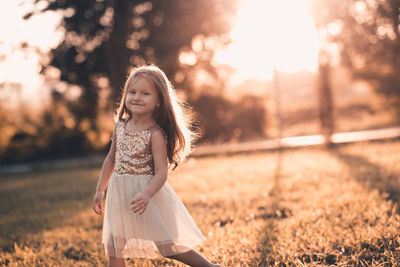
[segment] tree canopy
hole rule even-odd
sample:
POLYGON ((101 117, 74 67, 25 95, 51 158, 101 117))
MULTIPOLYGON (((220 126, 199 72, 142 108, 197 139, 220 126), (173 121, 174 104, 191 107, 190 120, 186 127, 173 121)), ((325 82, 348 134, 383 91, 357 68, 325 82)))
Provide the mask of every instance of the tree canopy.
MULTIPOLYGON (((62 26, 65 30, 65 38, 59 45, 50 52, 50 59, 47 63, 43 64, 41 73, 45 75, 58 75, 60 80, 79 87, 81 91, 79 98, 69 102, 65 97, 65 93, 60 92, 55 84, 53 98, 64 101, 75 120, 77 125, 84 119, 90 120, 90 128, 96 129, 96 120, 98 113, 99 93, 102 88, 107 87, 110 91, 107 104, 109 110, 114 108, 119 96, 128 71, 130 67, 147 63, 155 63, 163 69, 174 83, 188 91, 192 82, 188 72, 196 66, 200 67, 218 79, 217 72, 212 64, 213 49, 215 49, 215 42, 224 43, 228 41, 224 34, 228 33, 230 29, 230 19, 235 13, 235 1, 223 0, 212 0, 208 1, 196 0, 173 0, 169 1, 161 0, 146 1, 140 0, 133 1, 125 0, 54 0, 48 2, 48 5, 40 10, 27 13, 24 18, 28 19, 36 13, 51 11, 58 11, 63 13, 63 19, 62 26)), ((34 0, 38 3, 44 1, 34 0)))
POLYGON ((314 0, 311 5, 315 20, 315 23, 322 37, 330 44, 335 44, 340 54, 341 63, 349 70, 354 79, 359 79, 367 81, 372 84, 376 91, 385 96, 390 103, 398 106, 400 98, 400 27, 399 23, 400 15, 400 1, 396 0, 390 0, 386 1, 380 0, 314 0))

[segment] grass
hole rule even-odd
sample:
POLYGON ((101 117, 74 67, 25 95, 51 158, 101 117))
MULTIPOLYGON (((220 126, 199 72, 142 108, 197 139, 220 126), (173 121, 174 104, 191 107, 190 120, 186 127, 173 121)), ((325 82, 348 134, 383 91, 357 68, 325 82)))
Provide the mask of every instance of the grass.
MULTIPOLYGON (((400 198, 400 141, 350 144, 331 150, 319 148, 307 148, 278 152, 190 159, 170 175, 169 180, 188 208, 207 240, 198 250, 212 261, 219 262, 225 266, 400 266, 400 219, 398 205, 400 198)), ((4 176, 0 178, 0 246, 0 266, 105 266, 107 262, 101 242, 102 217, 95 215, 90 208, 100 169, 92 168, 4 176)), ((127 260, 127 266, 183 266, 171 260, 160 258, 155 260, 127 260)))

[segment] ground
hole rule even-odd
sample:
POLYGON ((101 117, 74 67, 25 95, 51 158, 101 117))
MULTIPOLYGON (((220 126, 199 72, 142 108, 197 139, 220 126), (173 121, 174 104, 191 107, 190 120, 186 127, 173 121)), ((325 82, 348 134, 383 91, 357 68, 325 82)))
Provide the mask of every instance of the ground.
MULTIPOLYGON (((213 261, 230 266, 400 266, 400 219, 398 207, 400 196, 400 141, 385 142, 366 142, 344 145, 328 150, 321 148, 305 148, 292 150, 190 159, 170 173, 169 180, 208 240, 196 249, 213 261)), ((76 169, 0 176, 0 234, 0 266, 106 266, 107 262, 101 242, 102 217, 95 214, 91 208, 91 202, 101 168, 82 168, 76 169)), ((127 266, 183 266, 174 261, 161 258, 156 260, 127 260, 127 266)))

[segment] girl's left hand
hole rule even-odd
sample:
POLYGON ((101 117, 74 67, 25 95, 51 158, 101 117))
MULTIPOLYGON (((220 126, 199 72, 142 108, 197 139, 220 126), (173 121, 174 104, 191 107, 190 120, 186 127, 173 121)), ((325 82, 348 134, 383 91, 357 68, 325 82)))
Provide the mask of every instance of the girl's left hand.
POLYGON ((151 197, 150 196, 146 191, 141 191, 143 192, 138 193, 130 203, 132 206, 131 210, 135 213, 139 212, 139 215, 143 214, 146 209, 151 197))

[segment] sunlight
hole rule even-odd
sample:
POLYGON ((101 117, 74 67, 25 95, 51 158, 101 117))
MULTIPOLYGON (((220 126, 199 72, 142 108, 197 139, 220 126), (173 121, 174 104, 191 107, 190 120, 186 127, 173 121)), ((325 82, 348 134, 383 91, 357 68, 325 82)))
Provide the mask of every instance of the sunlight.
POLYGON ((35 49, 39 49, 43 52, 47 52, 52 47, 56 46, 60 41, 63 35, 62 29, 57 29, 56 26, 59 22, 61 18, 60 14, 53 12, 48 12, 33 17, 28 21, 24 21, 22 17, 28 11, 32 9, 33 3, 21 0, 15 1, 5 1, 0 4, 0 24, 10 26, 6 27, 0 27, 0 56, 5 58, 0 63, 0 83, 4 82, 9 83, 18 83, 22 85, 23 92, 22 97, 29 100, 36 99, 39 93, 42 82, 41 77, 37 75, 40 70, 39 62, 42 58, 36 53, 35 49), (25 42, 28 43, 30 48, 26 50, 21 50, 20 45, 25 42))
POLYGON ((312 18, 308 11, 308 0, 242 0, 237 16, 236 24, 230 34, 233 41, 225 50, 216 53, 215 60, 220 64, 228 64, 235 68, 237 72, 233 78, 234 82, 239 82, 247 78, 271 79, 274 68, 287 72, 296 72, 302 70, 316 71, 317 67, 317 33, 313 23, 312 18))
MULTIPOLYGON (((287 72, 295 72, 301 70, 315 71, 317 67, 317 34, 313 24, 312 19, 308 12, 308 0, 240 0, 240 6, 234 27, 230 34, 233 41, 226 50, 218 51, 215 56, 215 61, 219 64, 227 64, 235 68, 237 72, 233 77, 231 83, 237 83, 248 78, 258 78, 266 80, 272 78, 273 68, 287 72)), ((22 42, 28 42, 31 46, 40 48, 43 52, 56 45, 62 38, 62 30, 56 28, 61 16, 55 12, 48 12, 32 18, 28 21, 22 21, 22 15, 33 7, 25 1, 17 0, 15 1, 5 1, 0 4, 0 23, 13 26, 0 28, 0 55, 8 55, 7 60, 0 63, 0 82, 17 82, 22 84, 29 97, 36 94, 41 83, 40 78, 37 77, 39 56, 32 51, 23 52, 14 50, 15 46, 22 42)), ((183 59, 190 63, 192 59, 189 54, 183 59)))

